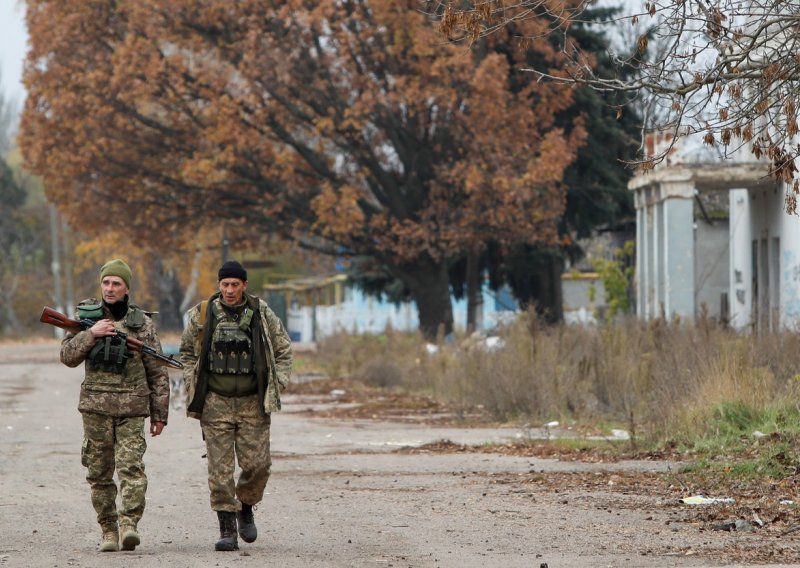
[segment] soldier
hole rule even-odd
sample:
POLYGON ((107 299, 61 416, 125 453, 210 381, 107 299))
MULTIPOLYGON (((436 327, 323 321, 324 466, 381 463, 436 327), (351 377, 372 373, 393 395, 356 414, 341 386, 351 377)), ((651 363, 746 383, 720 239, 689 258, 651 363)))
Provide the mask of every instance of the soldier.
POLYGON ((247 293, 247 272, 239 262, 227 261, 218 271, 218 292, 189 310, 187 326, 182 335, 180 354, 187 393, 187 415, 199 419, 207 447, 208 469, 211 509, 217 512, 221 536, 214 546, 217 551, 238 550, 237 532, 246 543, 254 542, 258 536, 252 508, 261 501, 270 473, 270 435, 271 413, 280 410, 280 393, 289 382, 293 358, 290 339, 282 323, 264 301, 247 293), (238 481, 234 482, 235 458, 241 470, 238 481))
POLYGON ((118 330, 137 338, 160 352, 161 346, 152 320, 140 307, 129 303, 128 293, 132 277, 131 268, 123 261, 115 258, 101 267, 100 274, 102 301, 92 298, 78 303, 77 318, 96 321, 92 327, 74 334, 68 332, 61 343, 61 362, 70 367, 75 367, 85 361, 85 378, 82 384, 78 409, 82 414, 84 433, 81 462, 87 469, 92 501, 102 532, 101 552, 109 552, 134 549, 140 542, 137 525, 143 514, 147 484, 143 461, 146 445, 144 430, 144 417, 150 415, 150 436, 159 436, 167 422, 169 403, 169 381, 167 372, 157 361, 127 349, 125 340, 116 335, 118 330), (117 487, 113 478, 115 468, 119 479, 120 509, 116 505, 117 487))

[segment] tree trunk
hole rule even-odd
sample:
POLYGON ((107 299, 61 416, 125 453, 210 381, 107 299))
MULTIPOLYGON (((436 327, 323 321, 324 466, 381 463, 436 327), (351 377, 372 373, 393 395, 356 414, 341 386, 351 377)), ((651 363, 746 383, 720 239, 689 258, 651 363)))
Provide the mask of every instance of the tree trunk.
POLYGON ((448 274, 444 262, 436 262, 432 260, 421 260, 412 266, 392 267, 392 271, 408 288, 417 306, 420 331, 427 340, 436 341, 440 329, 445 336, 453 332, 453 316, 448 274))
POLYGON ((471 333, 480 328, 480 312, 482 304, 482 290, 479 265, 480 257, 478 250, 474 248, 467 254, 466 283, 467 311, 467 332, 471 333))
POLYGON ((563 296, 561 278, 564 266, 563 258, 558 254, 546 250, 527 249, 518 252, 508 258, 507 267, 508 273, 507 278, 515 297, 524 309, 530 306, 535 307, 537 314, 548 323, 555 323, 563 320, 563 296))
POLYGON ((556 323, 563 320, 563 290, 561 281, 564 265, 563 260, 559 257, 554 256, 543 259, 539 266, 538 276, 539 286, 536 305, 538 314, 548 323, 556 323))
POLYGON ((179 308, 180 313, 183 314, 190 308, 197 299, 197 295, 201 261, 203 256, 203 248, 198 246, 194 255, 188 283, 184 292, 179 308))
POLYGON ((183 295, 182 291, 174 270, 165 270, 161 260, 157 259, 154 264, 153 268, 155 269, 152 274, 153 283, 158 291, 158 309, 159 313, 158 320, 158 328, 164 330, 180 330, 182 327, 182 319, 180 309, 180 302, 183 295))
POLYGON ((0 304, 3 308, 0 314, 0 333, 4 335, 14 336, 19 334, 20 324, 14 309, 14 301, 16 294, 18 277, 15 274, 9 278, 9 282, 4 282, 0 296, 1 299, 0 304))

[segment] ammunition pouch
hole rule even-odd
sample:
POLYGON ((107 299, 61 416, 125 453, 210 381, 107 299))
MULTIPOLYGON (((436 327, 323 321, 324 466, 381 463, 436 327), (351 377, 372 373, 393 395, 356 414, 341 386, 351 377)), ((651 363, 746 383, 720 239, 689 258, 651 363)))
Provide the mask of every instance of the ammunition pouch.
POLYGON ((122 322, 125 327, 135 331, 142 329, 145 323, 145 318, 146 312, 136 305, 130 303, 127 313, 122 322))
POLYGON ((118 336, 110 336, 97 341, 97 342, 87 356, 87 364, 90 370, 100 370, 105 372, 118 373, 124 373, 127 366, 128 361, 132 356, 131 352, 127 347, 126 340, 118 336))
POLYGON ((78 304, 76 308, 78 317, 81 320, 87 320, 98 321, 104 317, 102 304, 98 301, 94 300, 84 300, 78 304))
MULTIPOLYGON (((246 307, 239 322, 233 320, 226 314, 218 314, 223 317, 214 330, 209 353, 209 367, 211 372, 217 374, 249 374, 253 372, 252 358, 253 346, 249 331, 250 323, 253 316, 253 310, 246 307)), ((219 315, 215 313, 215 318, 219 315)))

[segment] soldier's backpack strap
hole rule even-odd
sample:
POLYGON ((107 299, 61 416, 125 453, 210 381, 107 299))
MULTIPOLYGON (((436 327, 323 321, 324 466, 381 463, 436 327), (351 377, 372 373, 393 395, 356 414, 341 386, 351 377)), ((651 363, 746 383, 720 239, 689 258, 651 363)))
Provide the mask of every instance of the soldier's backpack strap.
POLYGON ((205 339, 205 326, 207 314, 207 310, 208 300, 204 300, 200 302, 199 324, 201 332, 201 345, 205 339))
POLYGON ((249 329, 250 325, 254 312, 252 308, 246 307, 243 312, 240 322, 239 327, 241 330, 245 331, 249 329))
POLYGON ((204 326, 206 320, 206 316, 208 300, 204 300, 200 302, 200 306, 199 321, 200 326, 204 326))

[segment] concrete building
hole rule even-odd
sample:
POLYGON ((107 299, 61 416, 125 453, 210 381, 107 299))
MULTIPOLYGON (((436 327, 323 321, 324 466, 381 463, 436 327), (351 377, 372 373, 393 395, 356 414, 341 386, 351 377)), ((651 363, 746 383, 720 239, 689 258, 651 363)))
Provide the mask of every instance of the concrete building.
POLYGON ((800 322, 800 218, 784 212, 785 185, 769 177, 766 163, 749 161, 692 161, 673 157, 654 170, 636 175, 628 184, 634 194, 637 214, 636 259, 637 313, 646 320, 661 316, 694 319, 703 313, 740 329, 759 329, 796 328, 800 322))
MULTIPOLYGON (((339 332, 358 334, 383 332, 388 328, 403 331, 416 331, 419 326, 417 307, 412 303, 402 303, 398 304, 368 296, 356 287, 349 285, 345 274, 330 275, 304 278, 264 286, 264 294, 276 314, 284 321, 293 342, 312 343, 339 332)), ((489 333, 497 326, 514 320, 518 310, 517 304, 506 290, 494 293, 485 286, 482 293, 478 330, 489 333)), ((454 327, 460 330, 466 329, 466 299, 453 300, 454 327)))

